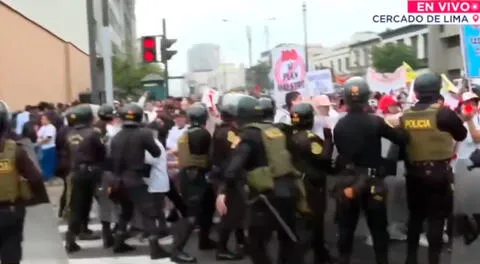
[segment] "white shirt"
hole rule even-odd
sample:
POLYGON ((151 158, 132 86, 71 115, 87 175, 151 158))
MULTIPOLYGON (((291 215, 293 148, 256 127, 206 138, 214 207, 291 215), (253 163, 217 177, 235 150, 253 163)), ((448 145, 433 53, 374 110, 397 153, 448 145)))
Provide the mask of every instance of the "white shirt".
POLYGON ((166 151, 163 145, 155 138, 155 142, 161 150, 161 155, 154 159, 148 151, 145 152, 145 163, 151 165, 150 176, 144 179, 145 183, 149 185, 148 190, 151 193, 165 193, 170 190, 167 163, 167 156, 166 151))
POLYGON ((50 148, 55 147, 56 127, 51 124, 47 124, 49 125, 45 125, 41 126, 37 133, 37 135, 39 139, 45 139, 49 137, 50 137, 49 141, 41 145, 42 150, 43 149, 47 149, 50 148))
POLYGON ((280 108, 278 110, 277 108, 274 118, 274 123, 283 123, 289 125, 291 125, 291 120, 289 111, 285 110, 287 109, 280 108))
POLYGON ((168 134, 167 140, 166 141, 166 145, 167 149, 172 150, 176 150, 178 145, 178 140, 183 133, 188 130, 189 125, 185 125, 182 129, 178 128, 178 126, 175 126, 171 128, 168 134))
POLYGON ((28 111, 24 111, 24 112, 19 113, 16 118, 16 133, 19 135, 21 135, 23 128, 24 124, 29 121, 30 117, 30 113, 28 111))
POLYGON ((157 117, 157 113, 153 111, 145 111, 146 114, 148 118, 148 122, 153 122, 157 117))
MULTIPOLYGON (((469 158, 471 153, 477 148, 478 148, 478 144, 474 142, 470 132, 468 129, 468 126, 465 122, 464 125, 467 129, 467 137, 463 141, 458 143, 457 154, 457 158, 460 159, 467 159, 469 158)), ((477 114, 471 119, 474 123, 476 128, 479 129, 480 127, 480 118, 477 114)))

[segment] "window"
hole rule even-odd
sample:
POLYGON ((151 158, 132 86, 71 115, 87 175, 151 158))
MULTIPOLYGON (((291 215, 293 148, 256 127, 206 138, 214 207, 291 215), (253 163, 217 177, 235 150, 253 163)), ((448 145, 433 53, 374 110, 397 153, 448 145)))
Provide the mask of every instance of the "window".
POLYGON ((341 72, 342 70, 342 59, 339 58, 337 61, 338 65, 338 71, 341 72))
POLYGON ((404 44, 404 42, 405 44, 404 39, 398 39, 397 42, 397 44, 404 44))
POLYGON ((446 47, 448 48, 452 48, 460 46, 460 39, 459 35, 455 35, 457 36, 451 36, 447 38, 446 38, 442 41, 444 42, 446 47))
POLYGON ((350 68, 350 60, 347 56, 345 59, 345 65, 346 69, 350 68))
POLYGON ((363 49, 364 57, 364 62, 363 66, 368 67, 369 65, 369 56, 370 52, 369 48, 365 48, 363 49))
POLYGON ((334 64, 333 61, 330 61, 330 68, 333 69, 334 68, 334 64))
POLYGON ((424 40, 424 53, 425 55, 423 56, 428 57, 429 44, 428 41, 428 35, 429 34, 425 33, 423 34, 422 35, 422 36, 424 40))
POLYGON ((442 33, 445 31, 445 26, 444 25, 440 25, 439 28, 439 32, 442 33))
POLYGON ((411 47, 413 50, 416 55, 417 53, 417 58, 418 56, 418 36, 412 36, 410 39, 411 43, 411 47))

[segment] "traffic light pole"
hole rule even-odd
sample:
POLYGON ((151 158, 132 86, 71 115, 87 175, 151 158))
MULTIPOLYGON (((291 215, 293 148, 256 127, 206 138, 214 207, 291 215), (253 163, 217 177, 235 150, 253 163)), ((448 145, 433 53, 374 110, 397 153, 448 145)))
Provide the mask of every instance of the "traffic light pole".
POLYGON ((91 98, 92 103, 99 103, 99 98, 100 88, 98 84, 98 80, 97 76, 98 70, 97 64, 96 41, 96 22, 94 17, 94 13, 93 0, 87 0, 86 4, 87 10, 88 27, 89 45, 89 55, 90 67, 91 89, 91 98))
POLYGON ((104 70, 104 83, 106 103, 112 105, 113 105, 113 87, 112 52, 112 48, 110 35, 109 20, 109 16, 108 11, 109 9, 108 4, 108 0, 102 0, 102 11, 103 19, 102 23, 103 27, 102 34, 102 51, 104 70))
MULTIPOLYGON (((168 64, 168 60, 164 62, 164 81, 166 92, 167 98, 169 95, 169 81, 168 64)), ((162 28, 163 34, 162 38, 167 38, 166 24, 166 20, 164 17, 162 20, 162 28)))

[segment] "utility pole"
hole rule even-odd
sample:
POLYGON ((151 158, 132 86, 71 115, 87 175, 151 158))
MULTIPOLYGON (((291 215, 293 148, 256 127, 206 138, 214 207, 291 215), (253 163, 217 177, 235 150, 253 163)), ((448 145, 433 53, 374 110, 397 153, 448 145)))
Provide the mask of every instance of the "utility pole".
POLYGON ((303 21, 304 39, 304 43, 305 57, 305 61, 307 73, 309 71, 309 67, 308 48, 308 37, 307 18, 307 6, 305 0, 302 5, 303 17, 303 21))
POLYGON ((100 92, 100 88, 98 84, 97 73, 98 72, 96 50, 96 23, 94 15, 93 0, 87 0, 86 2, 88 27, 89 47, 89 54, 91 86, 91 99, 92 103, 99 103, 100 99, 99 96, 100 92))
POLYGON ((102 26, 103 24, 102 33, 102 51, 104 71, 104 78, 106 103, 112 105, 114 100, 113 91, 113 83, 112 60, 112 47, 110 35, 109 18, 109 11, 108 0, 102 0, 102 26))
MULTIPOLYGON (((167 98, 169 95, 169 80, 168 65, 168 61, 165 61, 164 64, 164 79, 166 92, 167 98)), ((166 39, 167 37, 166 23, 166 19, 164 17, 162 20, 162 30, 163 34, 162 38, 166 39)), ((163 61, 163 58, 162 59, 163 61)))
POLYGON ((248 43, 248 47, 249 63, 249 67, 252 67, 252 35, 251 28, 252 27, 248 26, 246 28, 247 39, 248 43))

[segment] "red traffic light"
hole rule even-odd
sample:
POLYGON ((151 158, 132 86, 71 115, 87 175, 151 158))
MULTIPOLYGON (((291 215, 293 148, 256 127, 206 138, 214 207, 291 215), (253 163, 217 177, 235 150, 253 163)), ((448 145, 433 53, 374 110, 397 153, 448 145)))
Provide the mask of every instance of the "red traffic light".
POLYGON ((144 51, 143 58, 145 62, 155 62, 156 60, 156 58, 155 53, 154 53, 151 51, 144 51))
POLYGON ((156 48, 156 42, 154 37, 145 37, 143 40, 143 47, 147 49, 152 49, 156 48))

